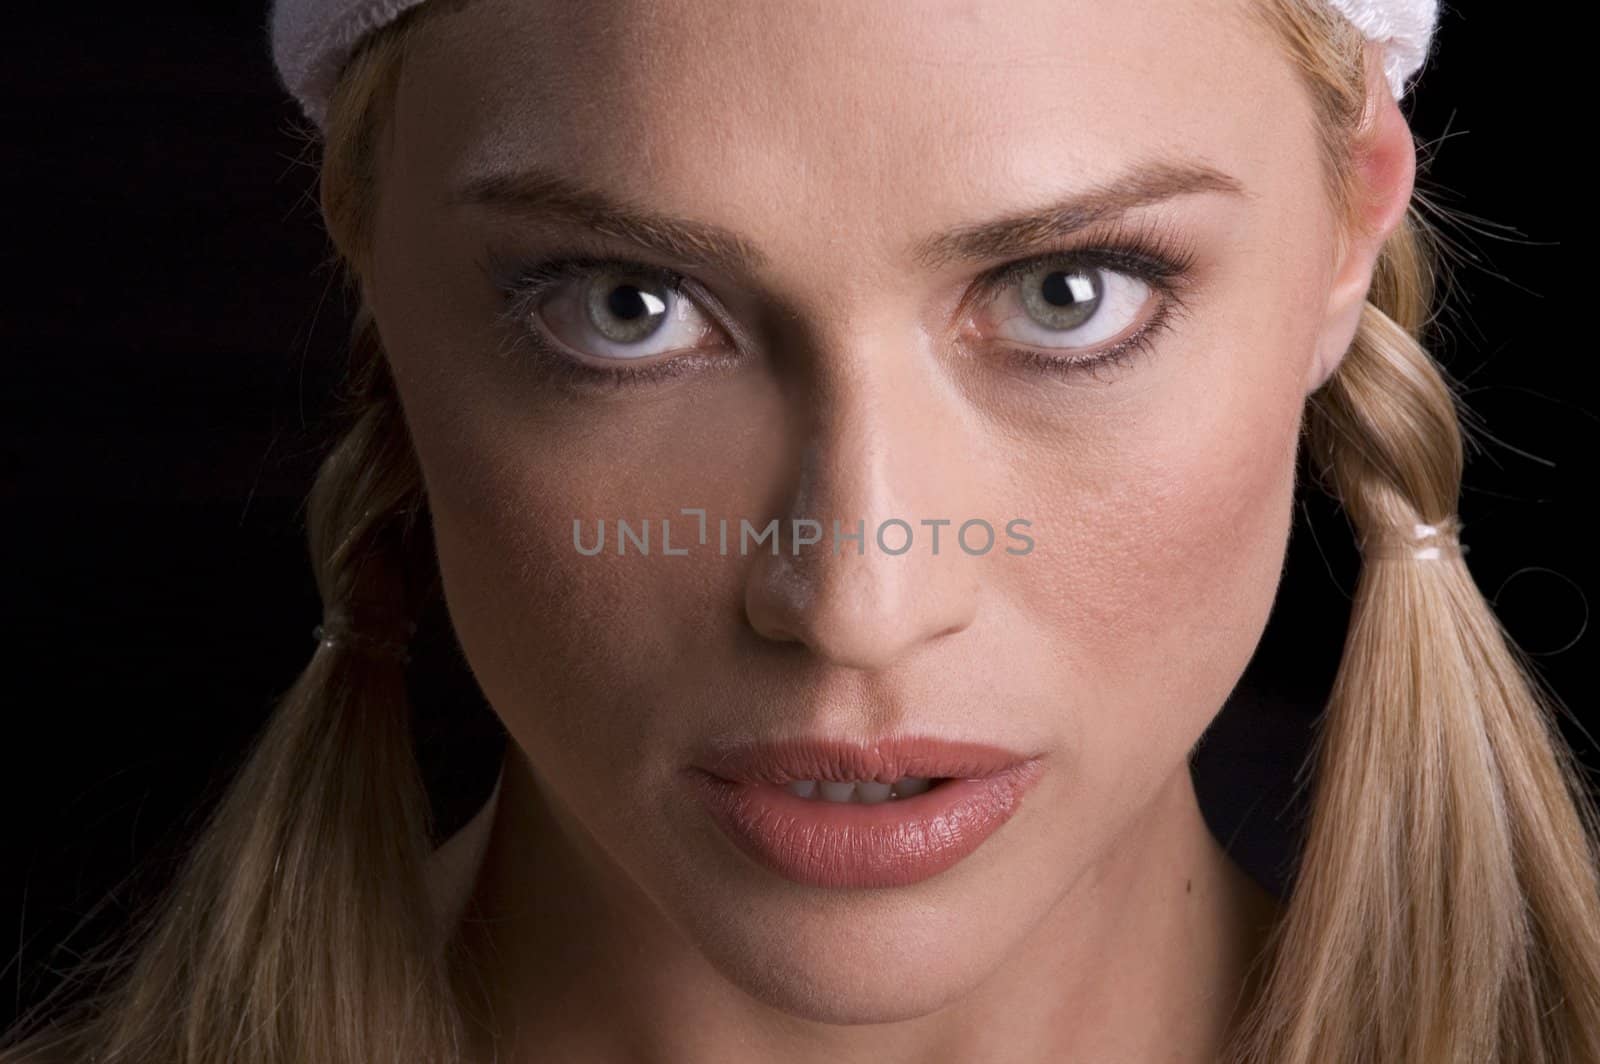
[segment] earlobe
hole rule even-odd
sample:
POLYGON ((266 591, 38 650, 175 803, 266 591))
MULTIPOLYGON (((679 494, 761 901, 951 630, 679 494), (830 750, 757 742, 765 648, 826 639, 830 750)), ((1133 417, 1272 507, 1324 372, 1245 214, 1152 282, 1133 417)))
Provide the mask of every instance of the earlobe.
POLYGON ((1378 257, 1386 240, 1402 222, 1413 195, 1416 167, 1415 143, 1409 126, 1385 80, 1381 63, 1368 56, 1368 106, 1352 148, 1353 203, 1348 232, 1342 238, 1328 297, 1327 310, 1307 383, 1307 395, 1321 387, 1336 371, 1356 335, 1378 257))

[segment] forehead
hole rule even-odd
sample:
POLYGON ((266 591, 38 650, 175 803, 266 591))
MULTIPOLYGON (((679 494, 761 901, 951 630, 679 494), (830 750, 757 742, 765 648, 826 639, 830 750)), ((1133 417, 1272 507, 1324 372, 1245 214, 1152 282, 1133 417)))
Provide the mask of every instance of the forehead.
POLYGON ((772 226, 773 214, 813 220, 858 245, 876 233, 899 242, 906 232, 1104 182, 1134 163, 1174 158, 1201 161, 1242 177, 1254 192, 1283 166, 1286 130, 1306 127, 1307 111, 1287 60, 1250 13, 1255 0, 781 0, 587 0, 579 4, 497 0, 443 1, 414 42, 401 82, 396 130, 410 177, 434 187, 439 203, 471 179, 537 164, 582 177, 629 198, 755 233, 772 226))

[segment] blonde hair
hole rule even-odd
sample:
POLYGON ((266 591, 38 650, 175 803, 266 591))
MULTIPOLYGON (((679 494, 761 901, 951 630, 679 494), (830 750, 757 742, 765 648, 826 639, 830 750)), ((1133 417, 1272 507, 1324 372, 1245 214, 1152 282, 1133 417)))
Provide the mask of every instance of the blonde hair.
MULTIPOLYGON (((1310 818, 1292 893, 1260 959, 1260 981, 1225 1059, 1242 1064, 1600 1061, 1600 910, 1596 812, 1553 721, 1559 706, 1500 625, 1460 557, 1423 562, 1369 553, 1362 567, 1339 671, 1321 723, 1310 818)), ((138 922, 120 952, 75 974, 95 992, 47 1027, 0 1051, 0 1064, 71 1061, 230 1064, 457 1060, 470 1010, 453 940, 439 940, 423 881, 433 827, 411 744, 402 666, 323 645, 281 703, 158 906, 138 922)), ((1305 452, 1364 542, 1455 515, 1464 448, 1456 395, 1419 340, 1431 314, 1439 249, 1416 204, 1382 248, 1356 337, 1339 369, 1307 403, 1305 452)), ((322 465, 308 505, 311 552, 325 608, 360 614, 370 626, 415 617, 437 579, 421 480, 371 313, 364 305, 353 327, 349 430, 322 465)), ((378 153, 409 37, 431 10, 424 4, 370 37, 345 68, 328 113, 320 199, 330 234, 357 289, 369 278, 378 153)), ((1330 201, 1354 225, 1352 151, 1369 116, 1366 42, 1323 2, 1262 0, 1256 10, 1291 58, 1314 107, 1330 201)))

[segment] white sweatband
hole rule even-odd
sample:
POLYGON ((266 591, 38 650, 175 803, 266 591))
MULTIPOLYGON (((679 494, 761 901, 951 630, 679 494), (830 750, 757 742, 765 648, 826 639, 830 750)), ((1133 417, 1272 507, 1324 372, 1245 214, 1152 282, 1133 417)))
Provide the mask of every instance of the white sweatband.
MULTIPOLYGON (((271 45, 274 61, 283 84, 319 129, 323 129, 326 107, 343 65, 362 39, 424 0, 274 0, 270 18, 271 45)), ((1384 71, 1395 100, 1403 97, 1408 79, 1420 68, 1427 56, 1437 19, 1438 0, 1324 0, 1359 29, 1367 39, 1385 43, 1384 71)))
POLYGON ((1384 71, 1394 99, 1403 98, 1408 80, 1423 64, 1429 50, 1437 21, 1438 0, 1326 0, 1330 5, 1358 28, 1366 39, 1384 43, 1384 71))

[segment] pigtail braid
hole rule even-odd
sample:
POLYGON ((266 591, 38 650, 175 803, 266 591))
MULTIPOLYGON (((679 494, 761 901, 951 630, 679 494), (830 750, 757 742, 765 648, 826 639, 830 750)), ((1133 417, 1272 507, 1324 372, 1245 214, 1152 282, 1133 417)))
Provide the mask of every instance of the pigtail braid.
POLYGON ((1422 223, 1410 213, 1385 247, 1354 342, 1336 374, 1310 402, 1305 428, 1308 456, 1322 481, 1340 499, 1364 548, 1343 656, 1319 734, 1310 821, 1290 904, 1270 946, 1270 979, 1243 1059, 1281 1064, 1473 1061, 1600 1061, 1600 889, 1596 874, 1595 815, 1531 667, 1501 626, 1458 551, 1418 555, 1406 541, 1416 524, 1453 529, 1461 485, 1463 445, 1455 394, 1419 341, 1431 302, 1422 223))
MULTIPOLYGON (((445 967, 422 875, 430 845, 429 807, 412 748, 403 663, 337 637, 321 645, 282 701, 200 836, 167 898, 166 910, 144 924, 150 932, 113 1004, 96 1008, 106 1028, 80 1033, 85 1058, 101 1064, 280 1064, 286 1060, 350 1064, 417 1059, 414 1047, 454 1045, 445 967)), ((430 584, 431 540, 417 532, 423 508, 420 479, 370 315, 356 327, 352 426, 324 461, 310 497, 309 522, 313 561, 326 612, 348 616, 358 631, 402 637, 430 584)))
MULTIPOLYGON (((406 641, 424 604, 437 592, 437 571, 420 475, 374 320, 365 306, 356 318, 345 413, 351 426, 320 467, 308 504, 309 545, 326 626, 308 664, 279 704, 157 905, 134 921, 111 961, 82 969, 97 985, 60 1021, 0 1053, 0 1059, 98 1064, 352 1064, 453 1059, 461 1041, 443 942, 424 876, 432 835, 429 805, 413 749, 403 659, 383 649, 406 641)), ((397 72, 400 33, 376 36, 352 61, 330 111, 335 134, 324 162, 323 199, 330 231, 346 255, 352 281, 365 272, 373 153, 397 72)))

